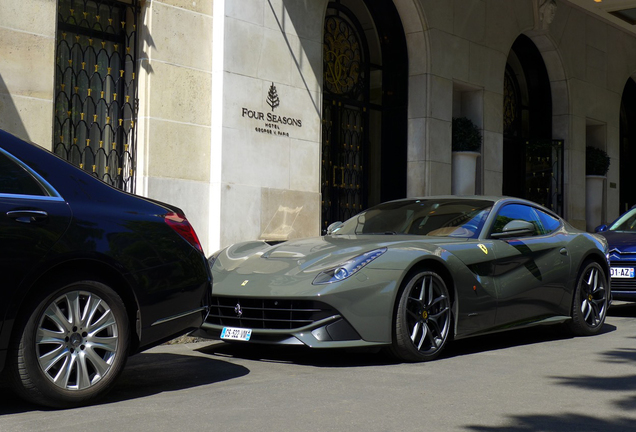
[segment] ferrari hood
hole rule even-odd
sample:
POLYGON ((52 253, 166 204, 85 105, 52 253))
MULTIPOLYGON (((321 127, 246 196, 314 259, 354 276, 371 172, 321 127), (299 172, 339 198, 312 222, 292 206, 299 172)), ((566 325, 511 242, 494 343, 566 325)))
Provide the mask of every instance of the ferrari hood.
POLYGON ((392 249, 417 248, 424 252, 435 253, 445 244, 467 242, 466 238, 458 238, 420 237, 392 235, 376 235, 354 236, 336 235, 288 241, 277 245, 270 245, 262 241, 241 243, 233 245, 221 251, 214 261, 213 271, 219 272, 226 271, 234 271, 244 274, 256 273, 265 274, 281 273, 285 274, 307 272, 312 273, 321 271, 338 265, 367 252, 383 248, 392 249))

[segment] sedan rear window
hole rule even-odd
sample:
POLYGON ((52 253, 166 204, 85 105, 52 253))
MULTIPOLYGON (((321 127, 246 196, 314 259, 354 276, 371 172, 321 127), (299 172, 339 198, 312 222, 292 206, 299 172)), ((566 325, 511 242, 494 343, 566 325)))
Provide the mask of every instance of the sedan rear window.
POLYGON ((0 194, 22 195, 31 196, 44 196, 48 195, 35 178, 23 167, 10 158, 5 154, 0 151, 0 194))

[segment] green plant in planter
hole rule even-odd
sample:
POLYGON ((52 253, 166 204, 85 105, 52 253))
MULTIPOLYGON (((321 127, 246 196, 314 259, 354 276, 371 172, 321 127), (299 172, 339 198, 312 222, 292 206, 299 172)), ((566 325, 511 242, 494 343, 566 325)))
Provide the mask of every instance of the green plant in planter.
POLYGON ((471 120, 465 117, 458 118, 453 118, 452 123, 452 151, 471 151, 475 152, 480 150, 482 142, 482 137, 478 128, 471 120))
POLYGON ((603 150, 592 146, 586 146, 586 175, 594 175, 605 176, 609 170, 610 162, 610 158, 607 153, 603 150))

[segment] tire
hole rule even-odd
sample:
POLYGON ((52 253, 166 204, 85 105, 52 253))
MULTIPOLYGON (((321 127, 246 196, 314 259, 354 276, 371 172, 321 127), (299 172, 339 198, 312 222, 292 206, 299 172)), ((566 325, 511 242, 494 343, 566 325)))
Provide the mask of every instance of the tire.
POLYGON ((569 330, 575 335, 580 336, 588 336, 597 334, 601 331, 606 315, 608 307, 609 291, 609 282, 603 269, 597 262, 587 261, 581 267, 577 280, 573 297, 572 314, 572 318, 568 323, 569 330))
POLYGON ((84 280, 63 286, 36 300, 17 323, 18 327, 9 358, 9 375, 15 391, 25 399, 31 402, 56 408, 65 408, 84 405, 104 395, 112 386, 124 367, 127 359, 130 332, 128 319, 123 301, 113 290, 101 282, 84 280))
POLYGON ((394 330, 394 339, 390 351, 394 356, 403 361, 414 362, 429 361, 437 358, 450 338, 452 322, 451 305, 448 290, 443 280, 437 273, 430 271, 422 271, 412 276, 407 282, 397 302, 394 330))

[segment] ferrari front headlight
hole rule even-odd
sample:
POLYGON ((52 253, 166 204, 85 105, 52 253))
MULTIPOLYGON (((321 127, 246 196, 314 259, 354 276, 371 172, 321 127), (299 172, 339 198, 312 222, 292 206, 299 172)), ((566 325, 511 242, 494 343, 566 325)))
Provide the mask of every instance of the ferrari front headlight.
POLYGON ((350 277, 359 271, 371 262, 384 254, 387 250, 387 248, 381 248, 364 253, 349 260, 337 266, 333 267, 318 274, 312 283, 315 285, 332 283, 341 281, 350 277))

